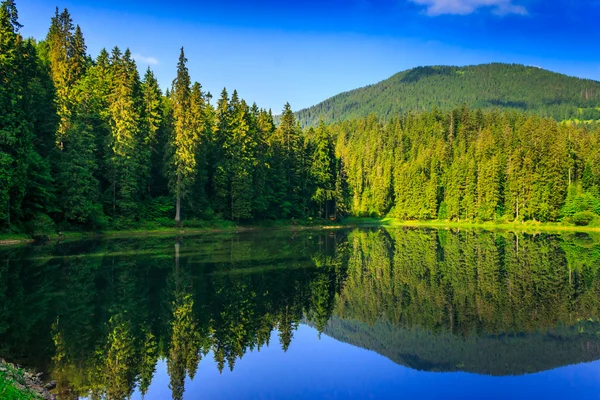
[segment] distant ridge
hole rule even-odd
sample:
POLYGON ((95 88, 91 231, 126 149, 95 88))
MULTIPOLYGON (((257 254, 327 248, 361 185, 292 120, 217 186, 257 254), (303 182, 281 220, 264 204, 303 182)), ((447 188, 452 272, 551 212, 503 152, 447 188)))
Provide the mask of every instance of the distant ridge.
POLYGON ((315 125, 321 117, 328 123, 366 116, 372 113, 387 121, 395 115, 410 112, 429 111, 436 107, 441 110, 449 110, 464 104, 470 108, 520 110, 543 116, 553 117, 558 120, 574 119, 585 120, 600 119, 600 82, 592 80, 573 77, 531 66, 512 64, 493 63, 465 67, 447 66, 432 66, 420 67, 400 72, 385 80, 378 83, 339 94, 309 108, 295 113, 303 126, 315 125))

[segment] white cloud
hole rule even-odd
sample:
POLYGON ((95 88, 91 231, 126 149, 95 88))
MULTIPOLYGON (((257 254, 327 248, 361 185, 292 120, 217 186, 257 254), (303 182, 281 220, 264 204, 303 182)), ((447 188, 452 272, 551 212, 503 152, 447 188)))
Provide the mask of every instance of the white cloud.
POLYGON ((490 8, 494 14, 502 16, 510 14, 527 15, 528 13, 526 8, 512 3, 512 0, 409 0, 414 3, 426 6, 426 14, 430 16, 437 16, 446 14, 463 15, 471 14, 484 7, 490 8))
POLYGON ((136 53, 132 55, 133 59, 137 62, 143 64, 157 65, 159 63, 157 59, 153 57, 147 57, 142 55, 138 53, 136 53))

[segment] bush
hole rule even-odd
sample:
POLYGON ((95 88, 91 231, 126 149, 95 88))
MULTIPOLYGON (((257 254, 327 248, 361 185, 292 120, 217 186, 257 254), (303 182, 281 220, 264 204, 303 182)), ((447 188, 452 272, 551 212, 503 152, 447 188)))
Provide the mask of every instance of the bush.
POLYGON ((53 220, 46 214, 40 213, 41 214, 36 214, 34 218, 26 225, 28 233, 35 239, 46 239, 50 235, 56 232, 56 226, 53 220))
POLYGON ((447 205, 446 203, 442 201, 439 207, 438 214, 438 220, 445 220, 448 218, 448 214, 447 205))
POLYGON ((505 224, 509 224, 513 221, 511 221, 511 217, 506 215, 502 215, 494 220, 493 223, 496 224, 500 225, 505 224))
POLYGON ((175 215, 175 211, 174 202, 172 198, 167 196, 161 196, 163 197, 158 197, 151 200, 147 203, 144 212, 143 219, 147 220, 162 221, 169 220, 173 220, 175 215))
POLYGON ((583 212, 591 212, 596 214, 600 214, 600 201, 597 197, 597 190, 593 190, 585 192, 580 189, 582 188, 572 187, 569 191, 565 204, 560 212, 563 217, 573 217, 575 214, 583 212))
POLYGON ((585 211, 577 213, 570 217, 570 221, 574 224, 578 226, 588 226, 598 218, 598 215, 590 211, 585 211))
POLYGON ((95 205, 93 209, 88 218, 88 225, 92 230, 97 231, 101 231, 105 229, 108 225, 108 220, 102 209, 101 205, 95 205))

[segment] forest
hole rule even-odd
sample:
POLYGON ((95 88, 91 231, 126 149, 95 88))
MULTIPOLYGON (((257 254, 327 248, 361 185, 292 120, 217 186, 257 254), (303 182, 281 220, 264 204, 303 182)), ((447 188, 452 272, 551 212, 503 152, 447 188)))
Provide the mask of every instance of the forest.
MULTIPOLYGON (((281 220, 289 221, 342 219, 348 216, 390 216, 403 219, 463 221, 558 221, 580 225, 596 224, 600 213, 600 130, 592 125, 569 123, 518 111, 470 108, 459 104, 417 113, 405 112, 392 115, 370 115, 327 124, 324 119, 304 129, 288 103, 279 116, 243 100, 236 91, 223 90, 217 100, 189 75, 186 56, 182 47, 172 85, 163 92, 150 68, 141 75, 129 49, 102 50, 95 58, 88 54, 82 29, 74 23, 67 9, 55 11, 45 40, 22 38, 15 1, 3 0, 0 7, 0 233, 25 233, 44 236, 59 231, 193 226, 204 221, 232 221, 236 223, 281 220)), ((586 84, 575 89, 592 103, 597 93, 586 84)))

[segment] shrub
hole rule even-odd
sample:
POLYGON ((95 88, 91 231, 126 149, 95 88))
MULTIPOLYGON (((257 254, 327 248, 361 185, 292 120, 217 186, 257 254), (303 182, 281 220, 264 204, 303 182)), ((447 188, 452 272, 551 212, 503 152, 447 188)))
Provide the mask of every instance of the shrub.
POLYGON ((108 224, 108 220, 102 209, 101 205, 95 205, 93 209, 88 218, 88 224, 91 229, 95 231, 101 231, 106 228, 108 224))
POLYGON ((27 231, 33 238, 37 239, 41 239, 46 238, 50 235, 56 232, 56 227, 54 221, 46 214, 41 213, 36 215, 27 225, 27 231))
POLYGON ((167 196, 161 196, 153 199, 146 204, 145 211, 142 219, 160 221, 164 221, 168 219, 173 219, 175 214, 174 209, 174 202, 172 198, 167 196))
POLYGON ((578 226, 587 226, 589 225, 598 218, 598 215, 590 211, 582 211, 584 212, 579 212, 573 215, 570 219, 572 223, 578 226))

